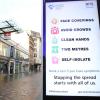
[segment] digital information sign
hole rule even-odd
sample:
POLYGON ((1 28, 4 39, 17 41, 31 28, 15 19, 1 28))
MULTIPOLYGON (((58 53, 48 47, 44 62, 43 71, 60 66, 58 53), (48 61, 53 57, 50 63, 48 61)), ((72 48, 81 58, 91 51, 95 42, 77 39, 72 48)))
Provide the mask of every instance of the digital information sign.
POLYGON ((98 14, 97 1, 95 0, 87 0, 85 1, 72 1, 64 2, 66 1, 60 2, 47 2, 46 5, 46 95, 61 96, 100 96, 100 38, 99 21, 98 14))

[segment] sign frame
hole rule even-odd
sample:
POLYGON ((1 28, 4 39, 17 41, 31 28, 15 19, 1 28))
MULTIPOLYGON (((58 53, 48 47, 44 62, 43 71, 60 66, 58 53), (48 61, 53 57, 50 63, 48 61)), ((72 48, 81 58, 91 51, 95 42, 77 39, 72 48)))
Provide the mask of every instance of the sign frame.
MULTIPOLYGON (((82 0, 43 0, 43 100, 49 100, 47 99, 53 100, 57 99, 60 100, 64 100, 68 99, 71 100, 69 99, 74 100, 80 99, 78 100, 84 99, 82 100, 89 99, 93 100, 96 99, 100 99, 100 96, 62 96, 58 95, 60 96, 52 95, 46 95, 46 58, 47 60, 46 55, 46 2, 56 2, 71 1, 84 1, 82 0)), ((98 0, 97 1, 98 8, 99 22, 99 26, 100 24, 100 1, 98 0)))

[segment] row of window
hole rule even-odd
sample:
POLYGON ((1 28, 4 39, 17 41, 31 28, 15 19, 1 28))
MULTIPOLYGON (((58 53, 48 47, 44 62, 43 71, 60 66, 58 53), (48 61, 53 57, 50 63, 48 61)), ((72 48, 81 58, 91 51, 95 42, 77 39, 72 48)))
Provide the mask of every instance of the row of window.
POLYGON ((0 41, 0 54, 1 56, 12 57, 20 59, 27 59, 28 58, 28 54, 26 54, 23 52, 19 50, 14 48, 14 46, 11 46, 4 43, 0 41))

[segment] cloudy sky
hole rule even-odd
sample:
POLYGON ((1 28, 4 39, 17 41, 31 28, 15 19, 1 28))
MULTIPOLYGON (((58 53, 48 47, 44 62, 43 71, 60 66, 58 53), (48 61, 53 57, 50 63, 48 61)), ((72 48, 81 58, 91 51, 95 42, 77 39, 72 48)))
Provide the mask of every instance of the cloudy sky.
POLYGON ((41 16, 42 8, 41 4, 42 0, 0 0, 0 21, 8 20, 12 20, 20 27, 25 30, 29 30, 30 29, 34 31, 40 32, 41 34, 41 18, 42 20, 41 16))

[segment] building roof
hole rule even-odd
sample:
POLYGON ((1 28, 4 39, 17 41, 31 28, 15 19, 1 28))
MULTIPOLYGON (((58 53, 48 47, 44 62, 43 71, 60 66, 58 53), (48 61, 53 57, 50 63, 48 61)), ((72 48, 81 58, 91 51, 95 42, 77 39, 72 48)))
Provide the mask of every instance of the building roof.
POLYGON ((7 20, 5 21, 1 21, 0 24, 0 34, 4 34, 8 32, 12 32, 10 33, 15 32, 20 33, 22 31, 12 20, 8 21, 7 20))

